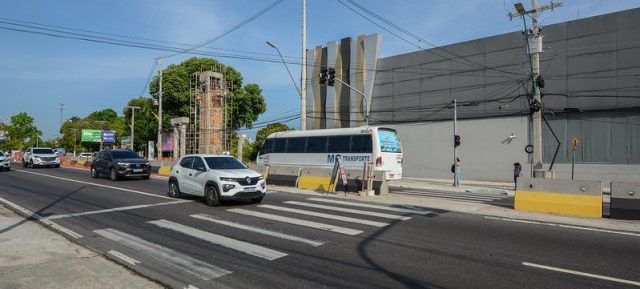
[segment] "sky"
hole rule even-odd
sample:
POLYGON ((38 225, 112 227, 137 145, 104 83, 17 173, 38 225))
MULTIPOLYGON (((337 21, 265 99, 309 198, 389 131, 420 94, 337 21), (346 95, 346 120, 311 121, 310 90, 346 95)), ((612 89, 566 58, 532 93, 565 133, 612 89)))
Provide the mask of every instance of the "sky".
MULTIPOLYGON (((140 95, 149 96, 145 87, 156 57, 169 54, 167 52, 67 39, 0 29, 0 120, 7 120, 12 115, 24 111, 33 116, 45 139, 57 136, 60 123, 59 103, 65 103, 63 118, 84 117, 94 111, 111 108, 121 114, 128 100, 140 95)), ((10 19, 157 40, 196 45, 215 38, 271 4, 274 0, 135 0, 74 0, 1 0, 0 5, 0 27, 15 27, 1 22, 10 19)), ((515 0, 408 0, 399 1, 353 0, 393 23, 437 45, 444 45, 521 30, 522 21, 509 21, 507 13, 514 10, 515 0)), ((277 60, 276 51, 264 42, 272 41, 288 60, 297 61, 301 58, 301 0, 286 0, 244 26, 206 46, 210 51, 277 60)), ((307 48, 343 38, 382 33, 381 58, 420 50, 362 18, 336 0, 307 0, 307 48)), ((263 90, 268 109, 257 122, 265 122, 299 111, 300 99, 282 63, 232 58, 217 58, 221 62, 234 67, 242 73, 245 83, 258 83, 263 90)), ((640 1, 630 0, 563 0, 564 6, 542 14, 539 21, 542 26, 639 7, 640 1)), ((186 53, 164 59, 165 64, 176 64, 194 56, 186 53)), ((292 74, 299 84, 300 65, 289 64, 292 74)), ((253 138, 256 129, 246 130, 240 132, 253 138)), ((299 128, 299 119, 287 123, 290 127, 299 128)), ((525 8, 532 4, 525 0, 525 8)))

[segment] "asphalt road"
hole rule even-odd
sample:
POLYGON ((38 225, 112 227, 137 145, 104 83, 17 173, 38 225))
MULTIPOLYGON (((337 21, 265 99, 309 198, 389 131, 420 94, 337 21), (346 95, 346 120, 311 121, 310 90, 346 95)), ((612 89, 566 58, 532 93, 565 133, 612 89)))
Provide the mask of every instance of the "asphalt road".
POLYGON ((640 280, 640 235, 610 233, 512 222, 483 216, 443 211, 431 208, 415 209, 346 200, 336 203, 334 198, 271 191, 261 205, 237 203, 211 208, 197 198, 170 199, 166 195, 166 179, 111 181, 106 178, 90 179, 88 171, 72 169, 24 169, 15 167, 13 171, 0 173, 0 197, 62 227, 66 236, 149 278, 175 288, 195 287, 200 288, 638 288, 640 280))

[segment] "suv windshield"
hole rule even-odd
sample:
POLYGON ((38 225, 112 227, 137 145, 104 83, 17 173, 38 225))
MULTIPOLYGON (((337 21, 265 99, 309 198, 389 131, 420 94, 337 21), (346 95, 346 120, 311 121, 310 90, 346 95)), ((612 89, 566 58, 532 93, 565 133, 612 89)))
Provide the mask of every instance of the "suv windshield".
POLYGON ((135 152, 129 151, 111 151, 112 158, 115 159, 140 159, 141 157, 137 154, 135 152))
POLYGON ((242 163, 233 157, 204 157, 205 160, 210 169, 246 169, 247 167, 242 163))
POLYGON ((33 149, 33 154, 54 154, 54 153, 52 149, 33 149))

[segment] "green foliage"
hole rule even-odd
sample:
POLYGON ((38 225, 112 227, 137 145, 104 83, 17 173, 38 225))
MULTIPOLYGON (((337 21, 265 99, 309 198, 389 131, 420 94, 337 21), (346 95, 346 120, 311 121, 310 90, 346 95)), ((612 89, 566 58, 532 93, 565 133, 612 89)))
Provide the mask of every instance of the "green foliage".
MULTIPOLYGON (((152 98, 139 97, 128 101, 127 105, 140 107, 140 109, 136 109, 135 114, 135 132, 134 139, 136 151, 145 148, 149 140, 157 140, 157 119, 156 109, 157 109, 152 98)), ((127 124, 126 133, 125 135, 131 135, 130 126, 132 113, 131 109, 125 108, 123 112, 124 114, 124 119, 127 124)), ((167 128, 170 124, 170 116, 166 115, 163 115, 163 123, 167 128)))
POLYGON ((90 114, 86 117, 86 120, 91 121, 98 121, 115 122, 118 120, 118 116, 116 112, 112 109, 105 109, 103 110, 94 112, 90 114))
POLYGON ((35 146, 36 141, 40 141, 39 137, 43 133, 34 125, 34 118, 25 112, 22 112, 11 116, 10 123, 5 125, 5 130, 7 134, 6 139, 2 145, 3 150, 14 149, 22 149, 32 145, 32 142, 35 146))

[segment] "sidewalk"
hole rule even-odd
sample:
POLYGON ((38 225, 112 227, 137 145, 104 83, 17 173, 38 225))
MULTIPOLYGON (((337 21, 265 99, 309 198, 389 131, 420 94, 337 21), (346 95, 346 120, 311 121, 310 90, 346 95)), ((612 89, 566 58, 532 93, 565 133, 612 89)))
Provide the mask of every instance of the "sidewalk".
POLYGON ((94 252, 69 241, 56 233, 52 232, 31 220, 27 220, 0 205, 0 288, 24 289, 31 288, 63 288, 67 289, 82 288, 163 288, 163 287, 136 274, 94 252))
POLYGON ((402 178, 404 179, 389 182, 390 190, 415 189, 452 192, 460 193, 465 192, 491 194, 505 194, 514 195, 514 183, 479 181, 472 181, 462 180, 459 187, 452 186, 452 179, 416 178, 402 178))

